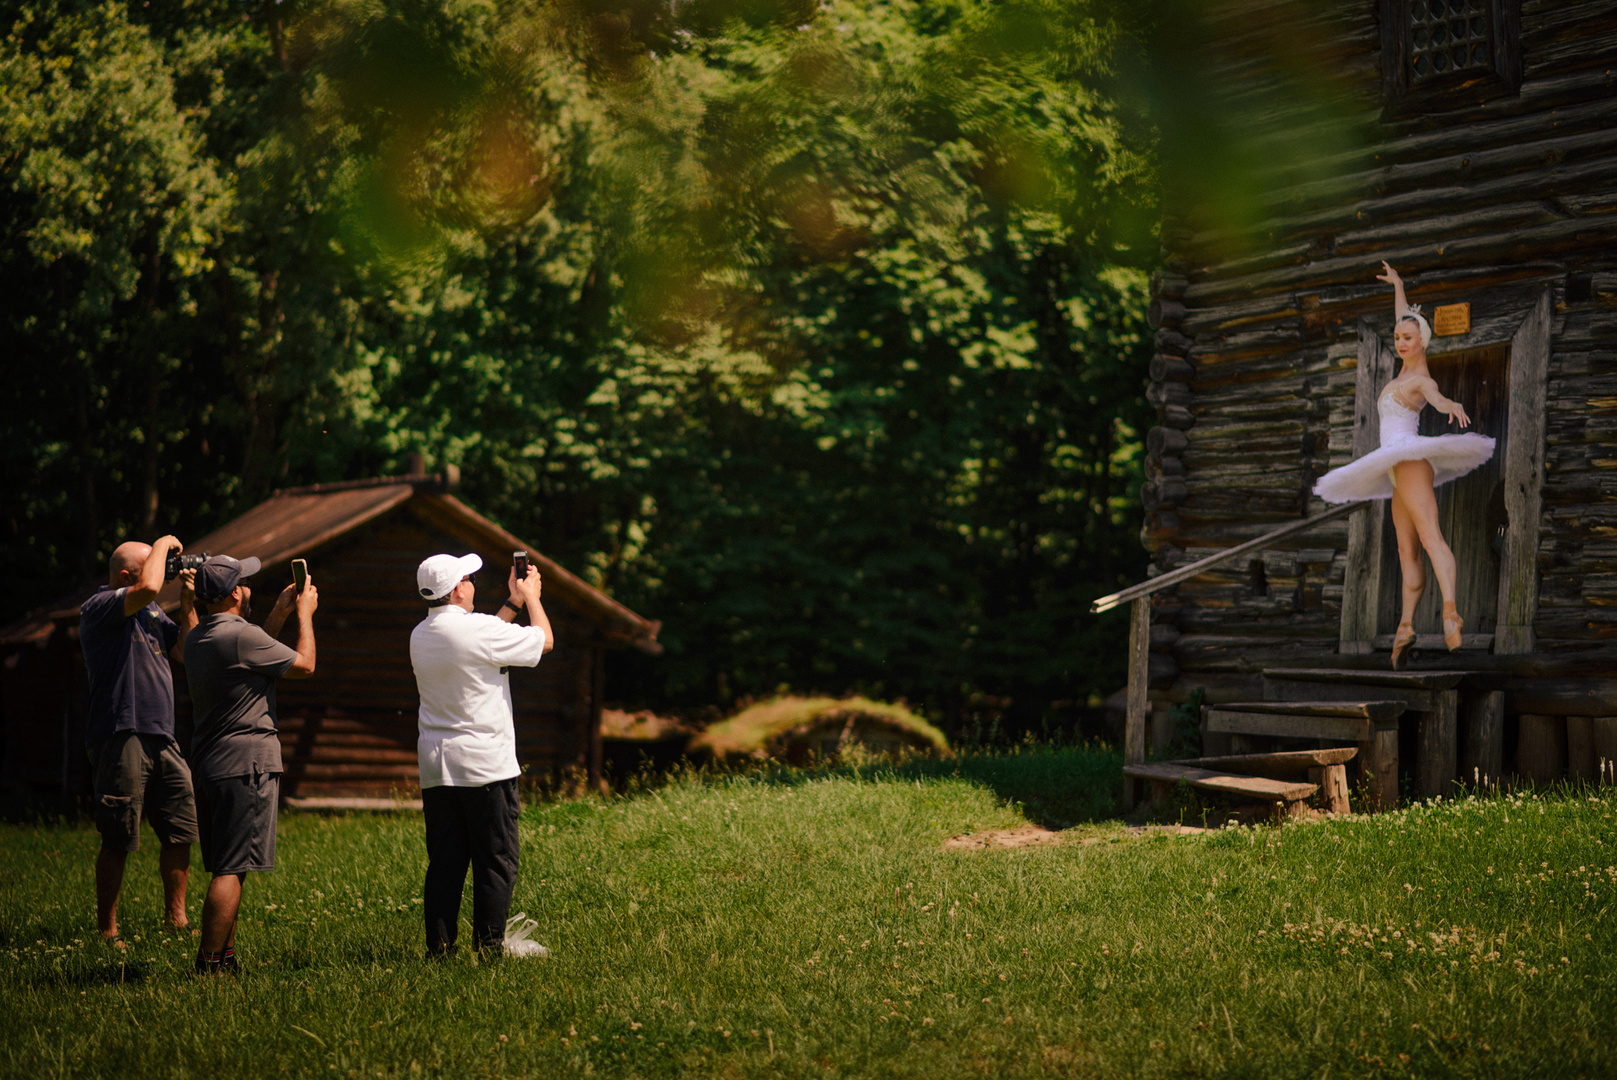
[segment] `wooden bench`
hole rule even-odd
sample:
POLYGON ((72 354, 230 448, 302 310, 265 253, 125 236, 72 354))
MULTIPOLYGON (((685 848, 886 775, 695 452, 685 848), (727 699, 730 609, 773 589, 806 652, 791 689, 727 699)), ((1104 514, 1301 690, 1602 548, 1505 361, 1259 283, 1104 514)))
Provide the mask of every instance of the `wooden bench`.
POLYGON ((1370 810, 1389 809, 1397 804, 1396 781, 1399 768, 1398 753, 1398 724, 1410 705, 1396 697, 1386 700, 1291 701, 1239 702, 1204 708, 1204 728, 1207 732, 1352 743, 1357 750, 1362 783, 1370 795, 1370 810))
POLYGON ((1320 788, 1318 783, 1278 780, 1258 776, 1244 775, 1175 762, 1158 762, 1124 766, 1124 775, 1150 782, 1154 801, 1164 804, 1170 799, 1172 787, 1182 781, 1196 788, 1225 795, 1245 797, 1271 804, 1276 822, 1302 816, 1305 811, 1304 802, 1320 788))
POLYGON ((1319 790, 1328 813, 1350 813, 1345 764, 1358 754, 1358 747, 1331 748, 1208 757, 1125 767, 1125 775, 1151 782, 1155 801, 1166 802, 1173 785, 1181 781, 1208 791, 1263 800, 1275 806, 1277 821, 1302 816, 1302 802, 1319 790))
POLYGON ((1333 815, 1350 813, 1346 766, 1359 752, 1357 747, 1326 748, 1189 759, 1175 763, 1204 768, 1251 774, 1277 780, 1298 779, 1319 785, 1324 809, 1333 815))

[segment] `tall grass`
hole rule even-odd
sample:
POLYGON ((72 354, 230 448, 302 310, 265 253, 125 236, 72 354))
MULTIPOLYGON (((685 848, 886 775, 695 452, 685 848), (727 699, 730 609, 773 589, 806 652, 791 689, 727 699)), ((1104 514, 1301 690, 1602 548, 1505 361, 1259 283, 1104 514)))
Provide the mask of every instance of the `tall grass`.
POLYGON ((160 934, 154 854, 132 858, 122 920, 131 953, 122 965, 92 939, 91 865, 97 837, 83 825, 0 827, 7 884, 0 891, 0 1073, 10 1076, 670 1076, 674 1075, 845 1076, 1596 1076, 1617 1073, 1613 1036, 1617 800, 1603 791, 1434 803, 1380 816, 1271 829, 1230 828, 1198 838, 1134 833, 1098 819, 1110 795, 1056 797, 1071 842, 1025 849, 946 850, 948 836, 1024 825, 1032 793, 1099 768, 1100 751, 1078 749, 876 767, 692 777, 620 800, 540 804, 526 810, 517 908, 538 917, 550 961, 425 961, 417 900, 425 855, 417 816, 283 817, 278 872, 250 878, 239 935, 245 975, 201 982, 188 973, 195 944, 160 934))

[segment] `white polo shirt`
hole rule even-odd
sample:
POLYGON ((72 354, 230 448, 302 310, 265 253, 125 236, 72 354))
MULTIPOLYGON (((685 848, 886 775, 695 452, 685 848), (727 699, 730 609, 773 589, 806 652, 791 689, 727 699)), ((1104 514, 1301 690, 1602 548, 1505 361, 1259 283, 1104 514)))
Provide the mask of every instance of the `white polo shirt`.
POLYGON ((492 615, 468 612, 453 604, 432 608, 412 632, 410 652, 420 697, 418 751, 421 787, 480 786, 519 775, 509 677, 502 669, 511 666, 533 667, 540 662, 546 641, 543 629, 507 623, 492 615))

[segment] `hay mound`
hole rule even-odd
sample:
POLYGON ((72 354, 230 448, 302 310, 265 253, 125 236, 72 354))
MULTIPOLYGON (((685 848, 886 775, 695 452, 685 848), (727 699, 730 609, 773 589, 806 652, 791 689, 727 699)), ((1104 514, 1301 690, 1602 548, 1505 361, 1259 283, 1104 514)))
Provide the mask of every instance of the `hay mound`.
POLYGON ((692 741, 691 751, 705 751, 719 758, 745 756, 760 759, 771 757, 792 764, 802 764, 814 758, 831 759, 855 744, 874 754, 897 755, 905 752, 948 755, 948 741, 940 731, 904 707, 857 697, 838 699, 826 697, 805 698, 788 696, 755 705, 727 720, 711 726, 692 741))

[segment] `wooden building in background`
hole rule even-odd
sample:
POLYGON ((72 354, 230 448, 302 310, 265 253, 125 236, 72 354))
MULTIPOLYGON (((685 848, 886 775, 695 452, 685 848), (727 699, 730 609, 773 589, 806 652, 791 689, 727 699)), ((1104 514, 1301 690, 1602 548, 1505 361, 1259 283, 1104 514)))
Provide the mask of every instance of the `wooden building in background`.
MULTIPOLYGON (((557 642, 537 668, 511 670, 519 758, 531 778, 554 785, 571 773, 597 784, 601 768, 600 709, 606 650, 632 648, 656 654, 659 624, 646 620, 582 581, 459 500, 439 476, 414 475, 285 490, 187 546, 187 551, 260 557, 265 567, 253 580, 255 621, 260 621, 290 579, 290 559, 306 558, 321 597, 315 623, 319 663, 314 678, 278 684, 279 714, 286 768, 282 791, 286 797, 383 795, 417 790, 416 713, 419 703, 408 651, 410 633, 426 611, 415 589, 415 567, 434 552, 480 553, 486 565, 478 580, 477 608, 493 612, 506 597, 505 578, 514 550, 527 550, 543 578, 545 603, 557 642)), ((0 786, 77 794, 88 790, 82 727, 87 678, 77 638, 78 607, 94 589, 84 589, 0 631, 0 732, 4 732, 0 786)), ((184 745, 191 715, 182 671, 176 669, 177 707, 184 745)), ((178 584, 170 582, 158 599, 167 611, 178 607, 178 584)), ((295 620, 289 620, 282 638, 295 640, 295 620)))
MULTIPOLYGON (((1611 0, 1234 0, 1208 5, 1223 78, 1236 96, 1294 58, 1274 55, 1274 42, 1310 43, 1373 131, 1372 146, 1329 163, 1330 176, 1299 185, 1255 175, 1267 218, 1238 236, 1170 208, 1163 269, 1153 280, 1157 348, 1149 394, 1159 417, 1149 435, 1145 539, 1158 575, 1328 509, 1310 491, 1319 475, 1378 445, 1376 397, 1399 363, 1391 347, 1392 289, 1374 279, 1386 258, 1438 328, 1429 350, 1433 377, 1499 445, 1490 465, 1439 491, 1443 526, 1461 566, 1459 605, 1467 624, 1462 652, 1442 649, 1438 588, 1431 578, 1417 618, 1417 669, 1465 673, 1445 686, 1461 693, 1451 764, 1430 766, 1426 793, 1438 793, 1461 774, 1588 775, 1617 750, 1617 6, 1611 0)), ((1262 701, 1287 669, 1387 670, 1401 581, 1388 505, 1381 502, 1199 575, 1154 596, 1150 619, 1152 740, 1167 742, 1166 710, 1201 689, 1209 702, 1262 701)), ((1421 433, 1445 430, 1429 409, 1421 433)))

